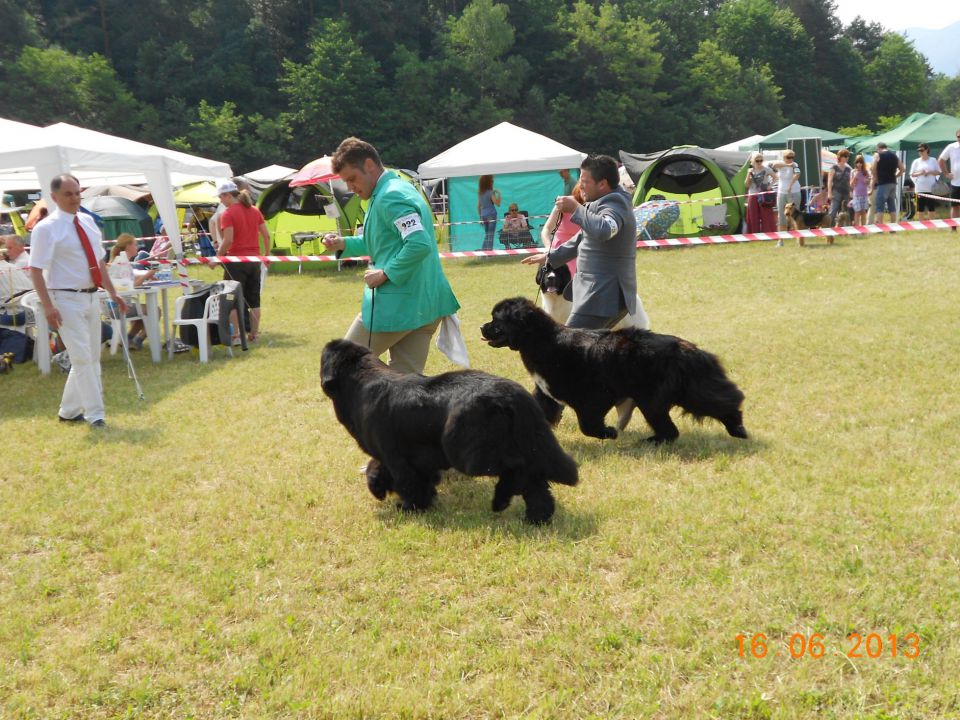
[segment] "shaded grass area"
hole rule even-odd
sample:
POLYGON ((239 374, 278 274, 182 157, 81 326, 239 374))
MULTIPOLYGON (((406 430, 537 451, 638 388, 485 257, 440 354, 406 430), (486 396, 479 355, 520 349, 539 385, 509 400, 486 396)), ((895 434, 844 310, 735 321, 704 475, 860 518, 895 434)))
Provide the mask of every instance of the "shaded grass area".
MULTIPOLYGON (((547 529, 524 525, 521 501, 500 515, 491 514, 492 481, 451 474, 442 482, 436 510, 409 517, 370 497, 357 470, 366 459, 340 426, 318 386, 319 349, 343 333, 359 308, 360 269, 308 268, 271 275, 264 290, 264 342, 230 361, 219 347, 210 365, 199 365, 193 353, 153 367, 146 352, 133 356, 148 401, 140 403, 119 356, 103 360, 109 429, 103 434, 54 422, 63 376, 41 377, 27 365, 0 379, 0 431, 5 439, 0 495, 0 717, 634 718, 925 718, 958 716, 960 584, 958 569, 958 279, 960 247, 953 232, 838 240, 836 246, 774 249, 771 244, 640 252, 637 262, 640 291, 656 331, 680 335, 719 355, 744 393, 749 442, 733 440, 715 423, 678 419, 681 437, 671 448, 648 448, 641 417, 615 442, 581 437, 571 414, 564 416, 557 437, 581 464, 581 485, 555 488, 559 511, 547 529), (787 643, 794 634, 822 633, 826 656, 791 658, 787 643), (847 658, 849 632, 882 636, 881 657, 847 658), (889 635, 919 635, 919 658, 891 657, 889 635), (767 657, 749 657, 749 639, 760 632, 767 636, 767 657), (738 657, 738 634, 747 636, 747 657, 738 657)), ((483 346, 477 329, 498 299, 535 293, 531 269, 508 259, 446 262, 474 366, 530 384, 516 354, 483 346)), ((453 369, 434 350, 427 372, 453 369)))

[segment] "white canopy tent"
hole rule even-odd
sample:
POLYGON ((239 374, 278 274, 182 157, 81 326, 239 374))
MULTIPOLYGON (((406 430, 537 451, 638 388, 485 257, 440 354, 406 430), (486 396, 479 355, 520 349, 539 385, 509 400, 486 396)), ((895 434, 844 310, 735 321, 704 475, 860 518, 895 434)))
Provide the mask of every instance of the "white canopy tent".
POLYGON ((264 184, 270 184, 286 178, 286 177, 296 173, 296 169, 274 164, 260 169, 245 173, 242 177, 248 180, 264 184))
POLYGON ((540 134, 504 122, 463 141, 420 165, 417 171, 422 179, 462 177, 490 174, 501 174, 578 168, 586 155, 540 134))
POLYGON ((62 173, 70 173, 78 177, 82 185, 103 184, 133 184, 146 182, 149 186, 170 240, 178 256, 182 254, 179 222, 173 195, 174 183, 189 177, 221 179, 232 177, 231 168, 227 164, 61 123, 42 128, 0 119, 0 177, 9 181, 10 177, 35 180, 50 204, 49 187, 53 178, 62 173))
POLYGON ((759 140, 763 139, 764 135, 755 134, 750 136, 737 140, 715 148, 716 150, 725 151, 732 151, 732 152, 756 149, 759 140))

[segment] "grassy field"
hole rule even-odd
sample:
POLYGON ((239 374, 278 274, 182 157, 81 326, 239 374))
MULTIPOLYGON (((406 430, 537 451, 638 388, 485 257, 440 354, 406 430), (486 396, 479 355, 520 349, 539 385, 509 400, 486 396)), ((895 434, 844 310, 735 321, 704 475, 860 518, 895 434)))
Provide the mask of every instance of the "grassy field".
MULTIPOLYGON (((104 358, 109 429, 101 433, 55 422, 63 375, 41 376, 27 364, 0 378, 0 433, 4 439, 0 480, 0 718, 960 718, 960 542, 958 538, 960 240, 955 232, 931 232, 838 240, 838 245, 775 249, 771 243, 639 253, 639 289, 656 330, 682 336, 719 355, 744 393, 749 442, 729 438, 718 423, 678 420, 682 437, 669 448, 648 447, 641 417, 615 442, 582 437, 569 413, 558 428, 560 443, 581 463, 581 485, 554 488, 558 513, 547 529, 525 525, 519 499, 502 515, 491 514, 492 481, 447 475, 435 510, 409 517, 370 497, 357 469, 366 459, 337 421, 318 384, 319 355, 324 342, 343 333, 359 307, 359 269, 273 273, 264 291, 265 341, 231 360, 217 347, 214 361, 201 367, 193 353, 153 367, 145 351, 133 356, 147 400, 139 401, 120 356, 104 358), (752 656, 751 638, 766 636, 766 656, 752 656), (746 636, 743 658, 735 636, 746 636)), ((534 294, 533 271, 513 260, 447 261, 474 366, 531 385, 516 354, 483 346, 477 330, 498 298, 534 294)), ((435 350, 427 372, 453 369, 435 350)))

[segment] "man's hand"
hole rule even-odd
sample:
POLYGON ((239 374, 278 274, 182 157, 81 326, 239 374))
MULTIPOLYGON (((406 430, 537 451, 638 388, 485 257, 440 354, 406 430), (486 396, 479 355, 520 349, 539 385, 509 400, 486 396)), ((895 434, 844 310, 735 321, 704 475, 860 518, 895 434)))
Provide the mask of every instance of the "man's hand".
POLYGON ((62 318, 57 308, 51 303, 50 305, 45 307, 44 312, 48 325, 51 330, 58 330, 62 323, 62 318))
POLYGON ((332 251, 336 252, 344 250, 345 244, 344 239, 336 233, 329 232, 324 234, 322 241, 328 251, 332 251))
POLYGON ((122 316, 126 314, 128 307, 124 299, 115 293, 111 295, 112 301, 116 303, 119 312, 122 316))
POLYGON ((521 259, 521 264, 525 264, 529 265, 534 264, 542 264, 546 262, 547 254, 545 253, 540 253, 538 254, 528 255, 521 259))
POLYGON ((369 288, 374 289, 386 283, 389 279, 383 270, 379 270, 367 269, 364 275, 364 281, 369 288))
POLYGON ((555 205, 559 211, 568 214, 573 212, 581 206, 573 196, 558 196, 556 200, 555 205))

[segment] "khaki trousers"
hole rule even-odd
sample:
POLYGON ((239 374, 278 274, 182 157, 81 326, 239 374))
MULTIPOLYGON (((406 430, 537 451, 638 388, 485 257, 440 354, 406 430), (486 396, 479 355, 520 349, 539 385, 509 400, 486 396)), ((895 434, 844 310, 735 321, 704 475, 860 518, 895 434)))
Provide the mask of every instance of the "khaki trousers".
POLYGON ((419 328, 397 332, 376 332, 372 333, 363 325, 361 315, 357 315, 344 338, 369 348, 378 357, 388 350, 390 355, 389 366, 403 373, 423 373, 430 346, 430 340, 441 322, 439 318, 419 328))

